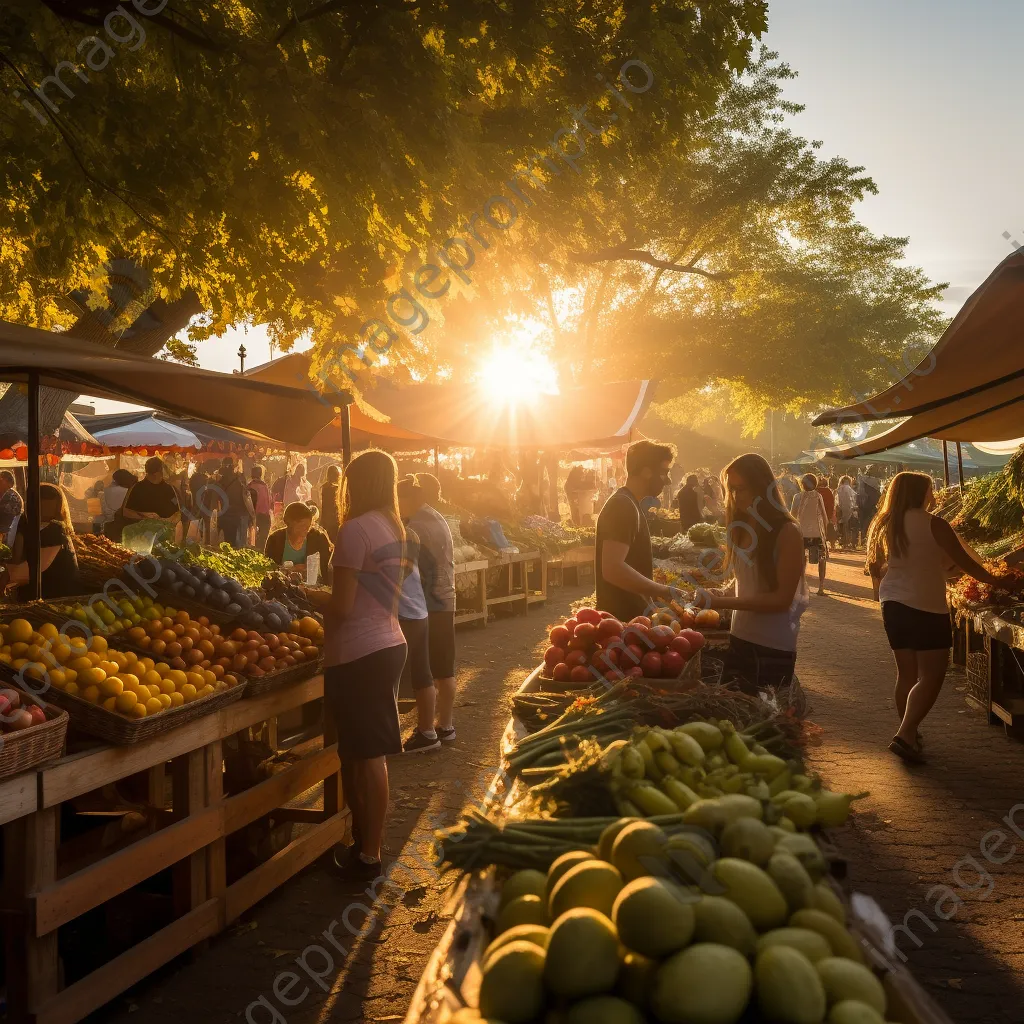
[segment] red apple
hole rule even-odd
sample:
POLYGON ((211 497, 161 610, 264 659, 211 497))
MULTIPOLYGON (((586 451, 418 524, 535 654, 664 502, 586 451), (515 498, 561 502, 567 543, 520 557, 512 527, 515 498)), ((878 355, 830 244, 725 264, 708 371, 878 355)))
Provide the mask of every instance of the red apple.
POLYGON ((574 639, 580 638, 592 643, 597 638, 598 634, 597 626, 588 621, 580 621, 575 628, 573 635, 574 639))
POLYGON ((627 644, 637 643, 649 650, 651 645, 647 640, 649 631, 648 627, 641 624, 629 624, 623 629, 622 638, 627 644))
POLYGON ((609 617, 601 620, 597 627, 598 636, 602 638, 621 636, 623 628, 622 624, 617 618, 609 617))
POLYGON ((571 650, 566 656, 565 663, 570 669, 574 667, 587 664, 587 654, 580 650, 571 650))
POLYGON ((630 625, 637 624, 642 625, 647 627, 651 627, 651 619, 648 617, 643 615, 639 615, 630 620, 630 625))
POLYGON ((649 638, 657 650, 662 651, 666 650, 675 635, 671 627, 664 625, 659 625, 651 628, 649 632, 649 638))
POLYGON ((571 671, 570 666, 563 662, 554 666, 552 670, 552 677, 555 681, 564 682, 569 680, 571 671))
POLYGON ((564 648, 557 646, 550 646, 545 653, 544 658, 545 664, 549 667, 553 666, 558 663, 564 661, 566 652, 564 648))
POLYGON ((592 641, 582 637, 574 637, 568 641, 567 650, 581 650, 587 652, 591 649, 593 645, 592 641))
POLYGON ((599 614, 602 620, 613 617, 611 613, 606 611, 599 611, 599 614))
POLYGON ((571 636, 570 631, 563 626, 555 626, 550 631, 549 636, 549 640, 552 646, 565 648, 571 636))
POLYGON ((596 609, 585 607, 577 610, 575 616, 578 622, 585 623, 596 624, 601 621, 601 614, 596 609))
POLYGON ((620 663, 623 665, 640 665, 643 657, 646 652, 644 648, 636 644, 628 644, 625 651, 620 651, 620 663))
POLYGON ((679 636, 684 636, 690 644, 692 651, 700 650, 705 645, 705 638, 703 634, 693 629, 685 629, 680 632, 679 636))
POLYGON ((676 650, 668 650, 662 656, 662 673, 665 678, 673 678, 678 677, 681 673, 685 664, 684 656, 676 650))
POLYGON ((648 678, 660 678, 662 671, 662 656, 658 653, 654 651, 650 651, 642 658, 641 665, 644 676, 648 678))

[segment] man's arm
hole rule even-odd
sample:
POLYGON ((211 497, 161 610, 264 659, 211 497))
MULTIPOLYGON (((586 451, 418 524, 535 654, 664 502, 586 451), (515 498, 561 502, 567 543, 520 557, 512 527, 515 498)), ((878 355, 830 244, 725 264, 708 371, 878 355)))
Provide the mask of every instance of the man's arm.
POLYGON ((656 583, 625 563, 629 548, 628 543, 612 540, 604 540, 602 544, 602 575, 605 581, 625 591, 647 597, 654 596, 669 598, 672 593, 670 586, 656 583))

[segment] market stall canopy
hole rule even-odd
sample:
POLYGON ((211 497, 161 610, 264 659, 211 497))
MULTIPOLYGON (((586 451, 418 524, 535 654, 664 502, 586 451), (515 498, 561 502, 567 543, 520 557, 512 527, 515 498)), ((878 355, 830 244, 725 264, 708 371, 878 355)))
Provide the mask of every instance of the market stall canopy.
POLYGON ((94 418, 100 422, 94 428, 94 437, 109 448, 130 448, 143 447, 162 450, 181 449, 201 449, 204 443, 192 432, 165 421, 150 413, 126 423, 105 423, 101 422, 115 417, 99 416, 94 418))
MULTIPOLYGON (((366 404, 385 418, 380 421, 355 406, 350 411, 354 443, 360 438, 397 450, 417 450, 435 446, 559 449, 610 447, 627 443, 654 396, 654 380, 596 384, 555 395, 539 394, 531 402, 502 402, 473 383, 413 384, 403 387, 382 383, 362 395, 366 404)), ((309 378, 310 359, 306 353, 294 353, 246 372, 246 378, 294 386, 309 378)))
POLYGON ((1024 435, 1024 347, 1019 342, 1021 315, 1024 308, 1024 250, 1017 250, 997 266, 985 282, 972 294, 927 357, 897 383, 871 399, 820 414, 814 424, 842 424, 889 419, 899 416, 922 417, 912 426, 904 424, 892 429, 893 445, 926 436, 954 440, 999 440, 1024 435))
POLYGON ((352 400, 346 392, 338 391, 329 404, 306 392, 232 374, 223 374, 127 353, 60 334, 0 321, 0 380, 27 383, 30 372, 38 374, 40 385, 163 409, 179 416, 193 417, 246 433, 259 440, 304 446, 334 417, 334 407, 352 400))
MULTIPOLYGON (((874 452, 862 450, 866 447, 870 448, 870 438, 860 444, 861 452, 853 457, 833 454, 834 449, 825 449, 807 453, 816 461, 824 459, 839 459, 853 464, 916 465, 941 467, 943 459, 941 444, 931 438, 918 439, 874 452)), ((984 452, 971 444, 962 444, 962 462, 965 469, 980 472, 1000 468, 1008 461, 1009 455, 996 455, 984 452)), ((951 464, 955 463, 956 457, 954 453, 949 456, 951 464)))

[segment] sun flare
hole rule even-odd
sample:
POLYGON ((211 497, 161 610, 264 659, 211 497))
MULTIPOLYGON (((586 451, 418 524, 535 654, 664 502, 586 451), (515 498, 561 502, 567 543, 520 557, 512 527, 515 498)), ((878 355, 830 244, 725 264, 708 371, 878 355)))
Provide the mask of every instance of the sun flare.
POLYGON ((529 403, 535 401, 541 394, 558 394, 557 374, 554 366, 546 354, 538 349, 530 338, 524 337, 521 341, 515 340, 506 344, 495 344, 491 352, 482 363, 478 375, 478 384, 489 400, 510 404, 529 403))

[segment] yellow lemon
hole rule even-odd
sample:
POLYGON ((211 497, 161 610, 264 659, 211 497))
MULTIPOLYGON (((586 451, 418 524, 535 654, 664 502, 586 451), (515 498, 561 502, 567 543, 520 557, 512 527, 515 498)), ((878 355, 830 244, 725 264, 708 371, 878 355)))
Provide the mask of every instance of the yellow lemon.
POLYGON ((81 693, 80 696, 91 703, 98 703, 100 695, 99 687, 95 685, 87 686, 81 693))
POLYGON ((49 680, 52 685, 62 690, 66 686, 68 681, 65 671, 60 669, 52 669, 49 673, 49 680))
POLYGON ((135 677, 131 677, 130 679, 122 679, 125 691, 138 695, 143 687, 135 677))
POLYGON ((126 690, 115 698, 115 705, 117 710, 123 713, 130 712, 137 703, 135 695, 132 691, 126 690))
POLYGON ((106 638, 99 635, 94 635, 89 646, 91 652, 102 654, 106 653, 108 646, 106 638))
POLYGON ((127 651, 112 653, 110 657, 115 657, 120 656, 124 663, 121 667, 126 667, 134 665, 139 661, 138 655, 133 651, 127 651))
POLYGON ((44 654, 44 650, 40 645, 33 643, 26 648, 25 655, 30 661, 37 662, 43 658, 44 654))
POLYGON ((175 685, 179 690, 188 683, 186 673, 180 670, 168 670, 166 675, 175 685))
POLYGON ((187 672, 186 678, 186 682, 192 685, 199 691, 205 684, 205 680, 201 672, 197 671, 187 672))
POLYGON ((190 702, 196 699, 197 693, 195 686, 190 683, 183 683, 180 688, 180 692, 186 703, 190 702))
POLYGON ((8 638, 13 643, 19 642, 26 643, 30 640, 35 631, 31 624, 26 620, 22 618, 18 618, 11 621, 8 628, 8 638))
POLYGON ((210 670, 208 669, 201 672, 205 684, 210 685, 215 685, 217 681, 217 676, 210 670))
POLYGON ((156 714, 163 710, 164 706, 159 699, 155 697, 151 697, 145 704, 147 715, 156 714))
POLYGON ((222 679, 220 679, 215 681, 214 688, 216 692, 218 692, 227 689, 227 683, 222 679))
POLYGON ((28 651, 29 645, 24 642, 19 642, 11 644, 11 655, 16 658, 24 657, 28 651))
POLYGON ((146 657, 138 659, 139 671, 144 672, 152 670, 155 668, 153 659, 146 657))
POLYGON ((162 694, 170 694, 176 691, 175 684, 169 679, 159 679, 156 684, 162 694))
POLYGON ((138 677, 145 685, 155 685, 159 686, 165 680, 156 670, 152 669, 138 675, 138 677))
POLYGON ((15 659, 12 663, 12 667, 16 670, 21 670, 25 666, 29 664, 28 659, 21 657, 15 659))
POLYGON ((199 697, 207 696, 214 692, 214 685, 206 684, 198 692, 199 697))
POLYGON ((171 706, 176 708, 182 706, 184 702, 184 698, 182 694, 178 692, 169 695, 171 700, 171 706))
POLYGON ((12 661, 11 655, 7 652, 0 652, 0 663, 10 665, 12 661))
POLYGON ((86 656, 93 666, 99 666, 101 662, 105 660, 104 653, 89 651, 86 656))
POLYGON ((72 656, 72 650, 70 646, 64 643, 55 643, 51 649, 51 653, 56 661, 62 664, 68 663, 72 656))
POLYGON ((80 672, 78 681, 87 685, 97 685, 107 678, 107 674, 101 667, 90 667, 80 672))
POLYGON ((120 672, 119 674, 126 688, 134 689, 133 684, 138 684, 140 681, 138 676, 132 673, 124 672, 120 672))
POLYGON ((24 673, 25 677, 35 680, 44 680, 47 676, 47 667, 41 662, 36 661, 27 663, 24 669, 24 673))
POLYGON ((106 698, 119 696, 124 690, 124 683, 121 678, 114 676, 109 676, 99 684, 101 694, 106 698))
POLYGON ((144 718, 147 714, 147 709, 145 704, 141 703, 136 703, 130 711, 130 716, 137 718, 144 718))
POLYGON ((69 668, 65 668, 64 671, 65 677, 69 683, 76 682, 78 673, 74 670, 69 668))
POLYGON ((72 681, 65 686, 64 691, 69 696, 79 696, 79 687, 76 682, 72 681))
POLYGON ((93 665, 92 661, 87 657, 75 657, 69 662, 69 667, 78 672, 80 672, 91 669, 93 665))
POLYGON ((105 710, 110 711, 114 711, 116 707, 116 697, 110 697, 102 701, 102 706, 105 710))
POLYGON ((161 693, 158 699, 164 709, 172 708, 172 696, 166 693, 161 693))
POLYGON ((120 666, 113 661, 105 660, 99 663, 98 667, 102 669, 107 675, 116 675, 120 670, 120 666))
POLYGON ((127 658, 124 653, 116 651, 108 651, 108 660, 115 665, 117 670, 125 669, 129 663, 127 658))
POLYGON ((52 623, 46 622, 39 627, 38 632, 44 638, 51 641, 56 640, 59 634, 56 626, 52 623))

